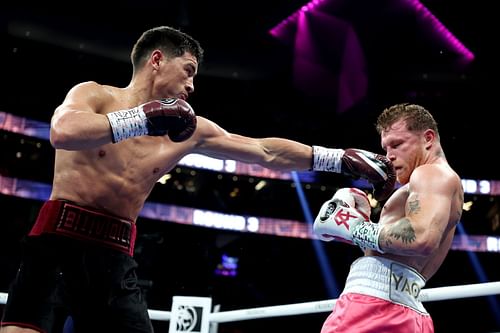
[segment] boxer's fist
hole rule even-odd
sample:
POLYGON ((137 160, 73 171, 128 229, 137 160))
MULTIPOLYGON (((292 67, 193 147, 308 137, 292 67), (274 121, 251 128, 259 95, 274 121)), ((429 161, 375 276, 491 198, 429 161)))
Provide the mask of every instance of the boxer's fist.
POLYGON ((378 225, 370 221, 368 215, 354 207, 357 196, 358 201, 364 205, 362 196, 357 192, 354 196, 352 189, 339 189, 332 198, 323 204, 313 224, 313 231, 321 240, 326 241, 336 240, 351 244, 358 245, 362 250, 371 249, 383 253, 380 248, 378 239, 382 228, 378 225))
POLYGON ((138 107, 145 113, 147 120, 147 125, 148 135, 155 136, 161 136, 167 134, 173 142, 180 142, 186 140, 193 134, 196 128, 197 121, 195 113, 189 104, 185 101, 181 99, 168 98, 168 99, 155 100, 141 105, 138 107))
POLYGON ((396 176, 394 168, 390 160, 384 156, 360 149, 346 149, 341 159, 341 172, 346 175, 356 178, 364 178, 374 185, 374 197, 379 201, 387 199, 392 192, 394 188, 396 180, 396 176))
POLYGON ((332 199, 336 199, 336 198, 340 199, 345 202, 350 206, 356 209, 368 219, 370 218, 371 214, 371 207, 370 202, 365 192, 359 189, 355 188, 342 188, 337 190, 332 199))
POLYGON ((374 188, 374 197, 378 200, 384 200, 388 198, 394 188, 396 180, 395 170, 390 160, 384 156, 360 149, 331 149, 318 146, 313 146, 313 162, 312 169, 316 171, 326 171, 340 173, 357 179, 362 178, 370 182, 374 188))
POLYGON ((190 105, 182 99, 169 98, 168 99, 154 100, 140 105, 131 109, 113 112, 106 114, 112 130, 112 141, 115 143, 132 137, 145 135, 156 136, 168 135, 172 141, 177 142, 184 141, 191 137, 196 129, 197 121, 196 115, 190 105))
POLYGON ((349 204, 354 204, 354 199, 352 196, 341 198, 344 195, 337 195, 323 204, 313 224, 313 231, 321 240, 328 241, 334 240, 343 241, 354 245, 352 232, 357 225, 367 220, 367 218, 359 211, 349 204), (349 201, 344 201, 345 199, 349 201))

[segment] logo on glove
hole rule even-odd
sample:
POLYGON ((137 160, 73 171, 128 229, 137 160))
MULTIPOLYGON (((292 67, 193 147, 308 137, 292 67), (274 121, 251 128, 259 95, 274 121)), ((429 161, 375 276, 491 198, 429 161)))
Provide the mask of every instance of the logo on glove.
POLYGON ((335 201, 332 201, 328 203, 327 208, 324 213, 324 214, 320 216, 320 220, 321 222, 325 222, 333 213, 337 207, 337 205, 335 201))
POLYGON ((177 100, 177 98, 163 98, 159 101, 163 104, 166 105, 170 105, 174 104, 177 100))
POLYGON ((350 213, 352 212, 347 211, 347 212, 342 209, 341 209, 335 214, 334 219, 335 223, 340 226, 341 224, 344 225, 347 230, 349 230, 349 226, 348 221, 353 218, 357 218, 359 217, 350 213))
MULTIPOLYGON (((340 208, 333 218, 337 225, 344 225, 348 231, 349 227, 348 221, 353 218, 358 218, 358 216, 351 213, 340 208)), ((324 222, 337 210, 338 206, 341 206, 349 208, 350 206, 345 202, 339 199, 335 199, 329 203, 324 215, 320 216, 320 222, 324 222)))

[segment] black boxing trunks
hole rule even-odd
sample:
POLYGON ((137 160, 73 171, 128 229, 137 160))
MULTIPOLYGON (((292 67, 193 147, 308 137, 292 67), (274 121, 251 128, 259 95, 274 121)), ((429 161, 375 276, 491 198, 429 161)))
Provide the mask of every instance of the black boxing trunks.
POLYGON ((136 233, 136 225, 132 222, 85 208, 60 200, 48 200, 42 207, 29 236, 36 236, 46 233, 56 234, 85 241, 96 242, 104 246, 110 247, 119 251, 133 255, 136 233))
POLYGON ((61 314, 71 316, 75 333, 88 332, 153 333, 153 328, 148 312, 146 301, 138 284, 137 264, 132 256, 136 232, 134 223, 63 201, 49 201, 44 204, 30 233, 23 241, 23 250, 20 267, 14 280, 10 287, 7 302, 3 312, 2 326, 12 325, 34 329, 40 332, 53 332, 61 321, 61 314))

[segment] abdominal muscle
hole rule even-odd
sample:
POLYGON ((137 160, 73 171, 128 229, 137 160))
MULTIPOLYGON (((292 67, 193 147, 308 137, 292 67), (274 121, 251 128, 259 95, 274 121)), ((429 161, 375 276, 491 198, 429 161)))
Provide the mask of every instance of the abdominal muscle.
POLYGON ((110 144, 94 149, 79 151, 56 150, 55 169, 52 193, 50 198, 70 201, 82 206, 97 209, 103 212, 128 220, 136 221, 145 201, 159 178, 172 169, 183 155, 183 144, 172 145, 167 137, 137 137, 115 144, 110 144))

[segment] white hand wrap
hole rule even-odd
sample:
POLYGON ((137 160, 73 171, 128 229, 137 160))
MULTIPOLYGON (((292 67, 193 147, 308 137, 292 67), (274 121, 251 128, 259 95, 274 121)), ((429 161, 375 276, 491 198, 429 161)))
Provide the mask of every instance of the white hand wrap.
POLYGON ((113 143, 116 143, 131 137, 146 135, 148 134, 147 123, 147 118, 141 107, 137 107, 127 110, 122 110, 106 114, 107 117, 111 126, 112 131, 113 143))
POLYGON ((317 171, 324 171, 340 173, 341 171, 341 159, 344 153, 344 149, 331 149, 319 146, 312 146, 313 150, 313 165, 312 170, 317 171))
POLYGON ((376 251, 380 253, 384 253, 379 246, 379 237, 381 230, 380 225, 370 221, 368 222, 363 222, 357 225, 353 228, 352 235, 352 239, 353 243, 359 246, 363 251, 367 249, 371 249, 376 251))

